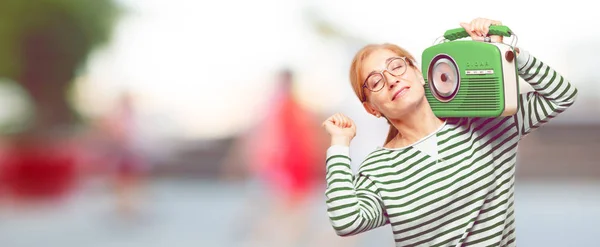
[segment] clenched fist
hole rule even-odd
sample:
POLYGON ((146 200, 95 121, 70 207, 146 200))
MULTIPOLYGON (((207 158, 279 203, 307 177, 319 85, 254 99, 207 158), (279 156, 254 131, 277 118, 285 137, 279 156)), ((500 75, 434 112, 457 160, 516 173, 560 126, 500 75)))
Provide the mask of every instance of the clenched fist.
POLYGON ((338 113, 331 116, 326 120, 324 121, 322 125, 325 129, 331 136, 331 145, 338 145, 349 146, 351 141, 356 135, 356 126, 352 120, 348 117, 340 113, 338 113))
MULTIPOLYGON (((463 27, 467 33, 471 36, 472 40, 479 41, 483 41, 485 36, 487 36, 489 31, 489 27, 492 25, 503 25, 500 21, 483 18, 477 18, 468 23, 460 23, 461 27, 463 27)), ((490 35, 491 42, 499 43, 503 41, 503 37, 498 35, 490 35)))

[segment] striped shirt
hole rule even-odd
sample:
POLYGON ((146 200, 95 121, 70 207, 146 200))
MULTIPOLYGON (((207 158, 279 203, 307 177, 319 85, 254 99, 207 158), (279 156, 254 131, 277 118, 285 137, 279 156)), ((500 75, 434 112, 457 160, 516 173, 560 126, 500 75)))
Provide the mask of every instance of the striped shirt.
POLYGON ((339 236, 349 236, 390 224, 396 246, 515 246, 514 190, 516 154, 519 140, 570 107, 576 98, 577 89, 554 70, 522 49, 517 59, 519 75, 536 90, 521 94, 518 113, 509 117, 485 118, 451 118, 433 135, 437 142, 438 157, 435 158, 413 146, 399 149, 378 148, 367 156, 355 175, 351 170, 349 148, 345 146, 331 146, 327 151, 326 192, 326 203, 331 224, 339 236))

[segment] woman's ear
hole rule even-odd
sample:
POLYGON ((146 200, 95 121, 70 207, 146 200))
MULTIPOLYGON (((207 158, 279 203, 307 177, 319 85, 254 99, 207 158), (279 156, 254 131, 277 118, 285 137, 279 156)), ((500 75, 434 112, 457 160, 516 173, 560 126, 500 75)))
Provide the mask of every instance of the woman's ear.
POLYGON ((382 116, 380 112, 373 107, 371 103, 367 102, 363 102, 363 106, 366 111, 370 114, 378 118, 380 118, 382 116))

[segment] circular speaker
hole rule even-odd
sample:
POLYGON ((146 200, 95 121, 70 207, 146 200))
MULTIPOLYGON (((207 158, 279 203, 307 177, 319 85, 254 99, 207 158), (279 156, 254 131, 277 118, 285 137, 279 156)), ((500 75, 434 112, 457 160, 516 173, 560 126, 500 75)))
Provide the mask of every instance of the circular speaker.
POLYGON ((453 59, 449 55, 441 54, 435 57, 430 64, 428 71, 428 79, 431 91, 434 97, 443 102, 447 102, 453 99, 459 91, 460 79, 458 67, 453 59))

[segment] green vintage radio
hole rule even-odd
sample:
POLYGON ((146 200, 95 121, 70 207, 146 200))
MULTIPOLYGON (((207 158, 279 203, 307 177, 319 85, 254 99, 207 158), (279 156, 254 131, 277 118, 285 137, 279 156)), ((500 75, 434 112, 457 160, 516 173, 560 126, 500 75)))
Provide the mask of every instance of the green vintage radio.
MULTIPOLYGON (((486 117, 509 116, 515 114, 518 108, 519 87, 516 61, 515 46, 502 43, 490 42, 488 37, 485 42, 458 39, 469 37, 468 33, 462 28, 456 28, 445 32, 442 41, 424 50, 422 54, 422 72, 425 79, 425 89, 426 97, 437 117, 486 117)), ((489 35, 514 36, 511 30, 505 26, 490 26, 489 35)), ((516 36, 512 39, 516 44, 516 36)))

